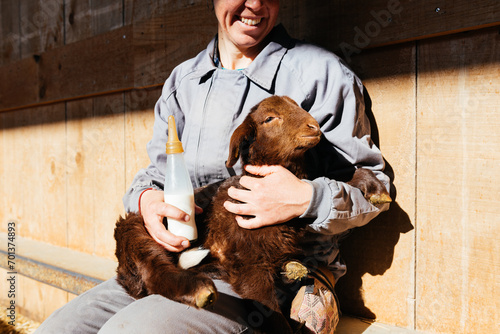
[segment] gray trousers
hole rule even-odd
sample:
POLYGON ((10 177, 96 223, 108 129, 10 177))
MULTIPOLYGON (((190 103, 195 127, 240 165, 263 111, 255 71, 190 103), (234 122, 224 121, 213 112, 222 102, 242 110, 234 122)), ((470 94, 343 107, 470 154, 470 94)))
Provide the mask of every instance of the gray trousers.
POLYGON ((270 316, 264 309, 257 307, 249 308, 246 302, 233 292, 230 286, 222 281, 214 281, 219 293, 219 298, 213 307, 206 309, 196 309, 167 299, 158 295, 153 295, 137 300, 130 297, 114 278, 112 278, 77 297, 53 313, 37 330, 35 334, 43 334, 52 333, 57 334, 98 333, 102 334, 131 333, 145 333, 149 334, 164 333, 246 333, 253 332, 251 328, 270 316))

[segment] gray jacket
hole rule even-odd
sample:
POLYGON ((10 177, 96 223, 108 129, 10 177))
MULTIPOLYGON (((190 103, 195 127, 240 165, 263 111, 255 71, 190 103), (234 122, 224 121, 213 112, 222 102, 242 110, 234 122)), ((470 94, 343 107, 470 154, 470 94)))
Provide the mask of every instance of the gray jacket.
MULTIPOLYGON (((290 38, 282 26, 277 26, 268 37, 270 41, 249 67, 241 70, 227 70, 217 66, 216 47, 216 38, 210 42, 207 49, 176 67, 164 84, 162 94, 155 107, 155 119, 153 137, 146 147, 152 164, 138 172, 123 199, 126 211, 137 211, 139 194, 145 189, 151 187, 161 189, 166 163, 165 145, 167 140, 167 119, 170 114, 175 116, 178 133, 185 151, 184 155, 194 187, 206 185, 230 177, 224 163, 228 156, 229 140, 232 133, 256 104, 270 95, 288 95, 317 120, 325 139, 308 153, 310 183, 314 189, 311 204, 302 217, 310 219, 308 238, 304 241, 306 250, 315 260, 325 261, 335 267, 337 278, 345 270, 340 262, 335 266, 338 249, 337 241, 340 235, 352 228, 363 225, 388 208, 387 204, 377 207, 366 201, 361 192, 345 183, 355 167, 362 166, 371 169, 389 189, 389 178, 383 173, 384 163, 380 150, 371 142, 369 121, 364 113, 363 87, 360 81, 336 55, 323 49, 290 38)), ((234 168, 238 174, 242 169, 238 163, 234 168)))

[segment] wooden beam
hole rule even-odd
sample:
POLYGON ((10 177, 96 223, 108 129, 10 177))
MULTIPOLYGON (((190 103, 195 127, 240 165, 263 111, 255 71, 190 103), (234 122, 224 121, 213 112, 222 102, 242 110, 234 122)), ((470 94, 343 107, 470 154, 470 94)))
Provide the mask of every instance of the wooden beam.
POLYGON ((338 25, 344 40, 348 42, 352 41, 358 47, 362 48, 390 44, 398 42, 424 38, 498 24, 500 23, 500 3, 496 0, 485 0, 478 2, 464 0, 444 1, 427 0, 423 1, 395 0, 378 0, 371 2, 370 6, 366 6, 366 1, 356 1, 342 2, 346 7, 340 12, 356 14, 354 15, 339 15, 338 25))
MULTIPOLYGON (((199 0, 191 5, 181 5, 177 8, 162 11, 160 16, 144 19, 113 31, 44 52, 34 57, 21 60, 0 67, 0 72, 4 78, 0 84, 0 112, 103 94, 128 91, 142 87, 160 86, 173 68, 182 61, 193 56, 203 48, 216 31, 216 22, 212 11, 207 8, 205 1, 199 0)), ((368 5, 362 0, 325 2, 321 0, 313 0, 306 2, 295 0, 283 4, 280 19, 295 37, 320 44, 338 53, 347 60, 364 49, 491 26, 500 25, 500 2, 496 0, 485 0, 480 3, 462 0, 437 2, 433 0, 412 1, 406 0, 374 0, 368 5)))
POLYGON ((133 86, 133 63, 132 58, 128 53, 131 48, 132 38, 132 27, 128 26, 94 38, 71 44, 65 47, 49 51, 42 55, 39 62, 39 101, 44 102, 59 99, 65 99, 77 96, 93 94, 105 91, 114 91, 133 86))
POLYGON ((0 71, 6 78, 0 81, 0 111, 6 111, 53 103, 128 89, 133 88, 133 62, 127 51, 131 49, 132 27, 128 26, 96 37, 45 52, 40 55, 36 55, 11 64, 0 67, 0 71))
POLYGON ((444 0, 440 1, 430 0, 413 1, 409 0, 373 0, 331 1, 313 0, 305 2, 297 0, 282 4, 281 20, 295 37, 308 40, 332 50, 350 62, 352 56, 361 52, 361 50, 422 39, 464 31, 500 25, 500 2, 496 0, 485 0, 478 2, 463 0, 444 0))
POLYGON ((181 62, 196 55, 204 47, 216 32, 216 23, 212 14, 203 3, 170 11, 166 16, 156 17, 58 48, 0 67, 0 72, 6 78, 0 82, 0 112, 22 109, 46 104, 73 100, 114 93, 161 86, 172 69, 181 62))
POLYGON ((35 104, 38 100, 38 65, 33 57, 27 58, 0 67, 0 71, 2 78, 0 81, 0 111, 8 111, 11 109, 19 109, 26 105, 35 104))

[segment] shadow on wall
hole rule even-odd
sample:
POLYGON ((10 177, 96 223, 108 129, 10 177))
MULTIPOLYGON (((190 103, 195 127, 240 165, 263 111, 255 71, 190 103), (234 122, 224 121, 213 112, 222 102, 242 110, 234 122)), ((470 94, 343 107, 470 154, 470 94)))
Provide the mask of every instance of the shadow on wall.
MULTIPOLYGON (((344 313, 374 320, 377 316, 365 305, 362 292, 362 278, 365 273, 372 275, 383 275, 392 265, 394 254, 394 249, 399 240, 401 234, 409 232, 414 228, 410 221, 408 214, 398 205, 396 190, 392 184, 391 189, 392 202, 389 210, 381 214, 367 225, 353 230, 351 234, 342 242, 340 249, 348 269, 346 275, 340 279, 336 285, 336 291, 340 301, 341 308, 344 313)), ((368 93, 365 88, 365 98, 366 112, 371 122, 373 142, 379 147, 379 139, 378 130, 371 107, 371 101, 368 93)), ((394 171, 386 160, 386 173, 391 179, 391 185, 394 180, 394 171)))

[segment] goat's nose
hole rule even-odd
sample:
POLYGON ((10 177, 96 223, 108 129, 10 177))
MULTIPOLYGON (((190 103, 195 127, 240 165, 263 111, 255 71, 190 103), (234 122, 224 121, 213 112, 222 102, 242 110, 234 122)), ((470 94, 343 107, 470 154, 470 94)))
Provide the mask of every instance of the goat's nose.
POLYGON ((317 124, 312 123, 308 123, 307 125, 309 129, 310 128, 312 130, 317 131, 319 127, 317 124))

